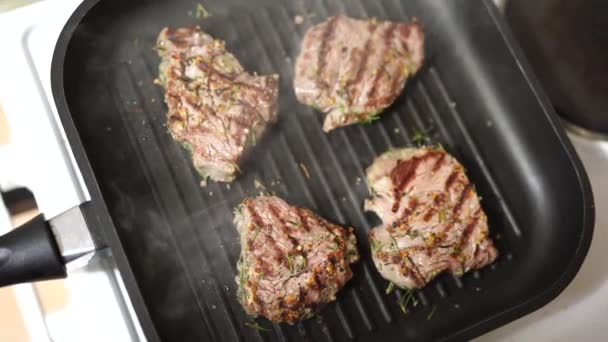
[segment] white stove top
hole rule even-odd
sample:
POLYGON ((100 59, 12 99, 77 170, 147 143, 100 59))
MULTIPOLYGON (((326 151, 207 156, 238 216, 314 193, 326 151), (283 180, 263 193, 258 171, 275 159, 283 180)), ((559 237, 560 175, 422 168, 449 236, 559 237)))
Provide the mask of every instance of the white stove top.
MULTIPOLYGON (((50 63, 56 40, 64 24, 81 0, 47 0, 5 13, 0 13, 0 39, 3 49, 0 66, 0 101, 8 120, 12 139, 8 146, 0 146, 0 187, 26 186, 32 190, 42 211, 47 217, 51 217, 89 199, 58 119, 50 89, 50 63)), ((477 339, 477 341, 570 341, 574 339, 592 341, 608 339, 608 325, 604 324, 604 317, 608 316, 608 266, 602 252, 608 244, 608 178, 603 176, 608 168, 608 143, 570 136, 588 172, 594 192, 596 207, 596 227, 590 252, 579 273, 569 287, 553 302, 533 313, 477 339)), ((18 300, 26 317, 33 340, 78 341, 133 341, 144 339, 121 287, 120 277, 114 266, 111 254, 107 251, 99 254, 87 268, 70 273, 65 285, 72 299, 66 310, 50 313, 36 306, 45 299, 37 297, 31 285, 18 285, 18 300), (113 328, 107 329, 98 322, 106 322, 113 328)), ((8 228, 5 220, 0 216, 0 234, 8 228)))

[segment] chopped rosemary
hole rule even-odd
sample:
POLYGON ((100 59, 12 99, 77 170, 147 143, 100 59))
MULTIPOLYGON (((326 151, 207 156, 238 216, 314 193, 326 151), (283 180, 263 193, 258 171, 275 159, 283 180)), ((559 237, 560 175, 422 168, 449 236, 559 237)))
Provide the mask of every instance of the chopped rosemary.
POLYGON ((389 283, 389 284, 386 289, 386 293, 387 295, 391 293, 394 289, 395 285, 392 281, 390 282, 389 283))
POLYGON ((287 260, 289 269, 291 274, 295 273, 294 270, 295 269, 294 264, 294 259, 292 255, 291 254, 287 254, 287 260))
POLYGON ((247 266, 244 259, 242 253, 237 263, 237 267, 239 274, 239 287, 238 291, 240 295, 242 303, 246 303, 247 299, 247 293, 245 289, 245 286, 248 279, 246 278, 248 277, 247 272, 247 266))
POLYGON ((404 289, 404 293, 399 297, 398 302, 397 302, 401 310, 404 314, 407 314, 407 306, 411 301, 414 307, 418 305, 418 301, 416 299, 412 290, 408 288, 404 289))
POLYGON ((427 321, 432 319, 433 316, 437 308, 438 307, 434 306, 433 307, 430 313, 428 314, 426 320, 427 318, 427 321))
POLYGON ((241 173, 241 170, 237 163, 230 163, 233 165, 231 165, 233 168, 237 173, 241 173))
POLYGON ((394 249, 399 250, 399 248, 397 242, 393 236, 389 234, 389 236, 391 240, 392 245, 394 249))
POLYGON ((422 235, 419 230, 412 230, 414 229, 410 230, 405 234, 412 238, 416 238, 422 236, 422 235))
POLYGON ((199 175, 205 182, 208 177, 209 177, 209 175, 206 170, 201 169, 197 168, 195 168, 195 169, 199 175))
POLYGON ((384 245, 378 241, 374 239, 370 238, 369 241, 370 239, 371 248, 373 253, 377 253, 382 249, 384 245))
POLYGON ((246 322, 245 325, 246 326, 250 328, 252 328, 260 331, 269 332, 271 331, 271 329, 264 327, 255 322, 251 323, 250 322, 246 322))
POLYGON ((178 141, 178 144, 189 153, 191 154, 192 152, 192 146, 190 142, 186 141, 178 141))
POLYGON ((210 16, 210 14, 201 3, 198 3, 196 6, 195 17, 198 19, 202 19, 206 18, 210 16))
POLYGON ((365 119, 361 121, 361 123, 366 124, 370 124, 376 121, 380 118, 380 114, 382 113, 382 110, 374 112, 373 112, 368 115, 365 119))
POLYGON ((254 178, 254 188, 257 189, 266 189, 266 188, 262 182, 262 181, 257 178, 254 178))
POLYGON ((444 146, 440 143, 439 142, 432 145, 432 147, 433 149, 443 151, 441 150, 445 150, 444 146))
POLYGON ((428 135, 432 130, 432 128, 427 128, 429 129, 419 130, 414 130, 411 139, 414 144, 419 146, 423 145, 429 141, 430 139, 428 135))
POLYGON ((305 256, 303 255, 301 255, 301 262, 298 266, 296 273, 299 273, 305 268, 306 264, 306 260, 307 261, 305 256))
POLYGON ((307 179, 309 179, 311 178, 308 169, 304 163, 299 163, 299 166, 302 172, 307 179))
POLYGON ((288 220, 286 220, 286 222, 291 224, 295 226, 299 226, 299 223, 294 221, 288 220))
POLYGON ((406 300, 407 296, 404 294, 405 295, 401 295, 398 300, 398 304, 402 312, 405 314, 407 313, 406 300))
POLYGON ((261 230, 261 226, 257 226, 253 236, 252 239, 252 243, 255 242, 256 239, 261 230))
POLYGON ((302 259, 299 263, 296 263, 296 257, 290 254, 287 255, 287 259, 289 270, 291 275, 294 275, 299 273, 305 268, 306 264, 306 257, 302 255, 300 255, 302 259))

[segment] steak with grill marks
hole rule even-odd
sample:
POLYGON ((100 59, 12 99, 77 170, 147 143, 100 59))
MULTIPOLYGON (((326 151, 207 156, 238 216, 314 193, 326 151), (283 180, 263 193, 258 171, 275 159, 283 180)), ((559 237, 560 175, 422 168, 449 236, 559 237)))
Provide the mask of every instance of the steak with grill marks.
POLYGON ((336 294, 352 277, 351 264, 359 259, 352 227, 347 229, 329 222, 307 209, 294 207, 277 197, 262 196, 255 198, 247 198, 235 211, 234 222, 240 234, 241 248, 241 255, 237 265, 238 298, 247 313, 256 316, 260 315, 272 321, 292 323, 311 317, 326 303, 335 299, 336 294))
POLYGON ((165 101, 168 107, 167 126, 172 137, 190 152, 194 166, 205 182, 207 178, 217 181, 231 182, 239 171, 239 164, 247 152, 253 147, 263 134, 269 124, 277 119, 278 75, 260 76, 247 73, 235 56, 226 50, 224 42, 216 39, 205 33, 198 27, 191 28, 165 28, 160 32, 157 42, 157 49, 161 59, 158 82, 165 88, 165 101))
POLYGON ((407 78, 416 73, 422 64, 424 56, 424 32, 416 20, 408 24, 372 19, 361 20, 340 15, 332 17, 308 30, 303 40, 300 53, 295 66, 294 88, 298 100, 327 114, 322 129, 327 132, 338 127, 376 119, 383 110, 393 103, 404 87, 407 78))
POLYGON ((369 234, 373 261, 382 276, 402 288, 422 288, 437 275, 445 270, 457 275, 486 266, 497 258, 498 253, 488 235, 487 219, 474 188, 465 174, 464 169, 458 161, 442 149, 424 148, 404 148, 387 152, 377 158, 367 171, 367 182, 372 197, 365 201, 365 210, 376 212, 383 222, 381 226, 372 229, 369 234))

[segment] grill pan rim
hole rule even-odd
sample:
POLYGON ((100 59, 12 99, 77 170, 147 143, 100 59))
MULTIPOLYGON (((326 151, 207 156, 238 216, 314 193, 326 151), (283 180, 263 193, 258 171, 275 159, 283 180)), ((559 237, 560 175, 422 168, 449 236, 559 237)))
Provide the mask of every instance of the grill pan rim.
MULTIPOLYGON (((491 0, 484 0, 483 3, 517 64, 530 89, 533 93, 560 142, 560 146, 566 153, 577 177, 582 196, 582 220, 580 224, 581 234, 576 249, 576 255, 551 286, 524 301, 501 312, 460 330, 445 338, 445 340, 463 340, 479 336, 537 310, 552 301, 569 285, 580 269, 590 247, 594 229, 595 215, 591 185, 581 162, 559 121, 531 68, 505 22, 491 0)), ((123 246, 103 198, 91 165, 87 156, 70 112, 64 90, 64 65, 66 53, 73 35, 83 19, 102 0, 84 0, 67 21, 58 38, 51 63, 51 84, 53 96, 61 122, 78 166, 91 196, 91 201, 81 205, 90 229, 100 232, 106 245, 111 249, 140 323, 149 341, 161 341, 145 301, 142 295, 123 246)))

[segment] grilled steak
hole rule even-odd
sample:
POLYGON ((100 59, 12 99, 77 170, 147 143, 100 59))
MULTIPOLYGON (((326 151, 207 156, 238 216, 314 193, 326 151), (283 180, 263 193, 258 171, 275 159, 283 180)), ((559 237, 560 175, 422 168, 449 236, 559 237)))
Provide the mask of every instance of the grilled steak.
POLYGON ((314 107, 327 114, 322 129, 327 132, 338 127, 376 119, 383 110, 392 104, 404 87, 406 80, 420 68, 424 55, 424 34, 421 27, 415 20, 410 24, 384 21, 374 19, 360 20, 339 15, 330 18, 308 30, 303 40, 301 51, 296 63, 294 84, 296 95, 300 102, 314 107))
POLYGON ((165 89, 165 101, 168 107, 167 126, 173 138, 184 146, 191 154, 194 166, 202 177, 204 182, 208 178, 218 181, 231 182, 239 171, 238 164, 260 137, 268 125, 277 119, 278 75, 262 76, 252 75, 246 72, 234 55, 226 50, 224 42, 216 39, 205 33, 198 27, 174 29, 165 28, 160 32, 157 42, 158 52, 161 58, 159 82, 165 89))
POLYGON ((329 222, 307 209, 293 207, 277 197, 264 197, 248 198, 235 210, 234 222, 240 234, 241 248, 241 255, 237 265, 238 272, 236 279, 239 287, 237 295, 247 313, 255 316, 260 315, 272 321, 293 323, 311 317, 325 303, 334 300, 336 294, 352 276, 350 265, 359 259, 352 227, 345 229, 329 222))
POLYGON ((372 197, 365 201, 365 210, 376 212, 383 222, 381 226, 374 228, 369 234, 373 260, 381 275, 398 286, 406 288, 422 288, 439 273, 447 270, 457 275, 486 266, 495 260, 498 253, 488 235, 487 218, 481 207, 473 186, 469 181, 461 164, 444 150, 428 148, 406 148, 389 151, 377 158, 367 171, 367 181, 372 197))

